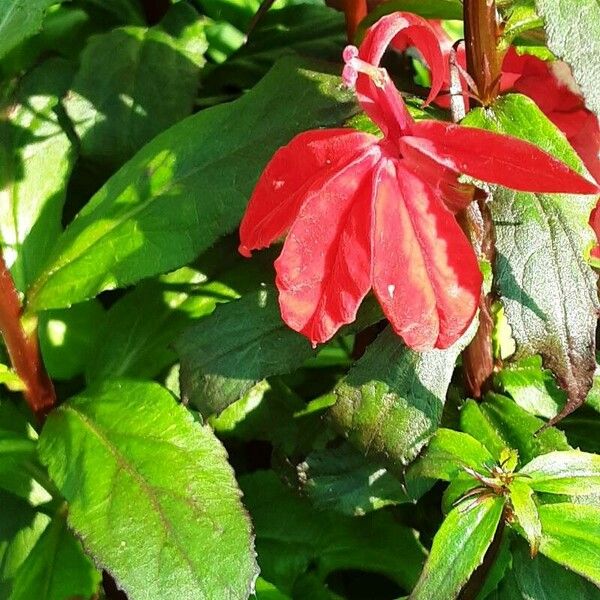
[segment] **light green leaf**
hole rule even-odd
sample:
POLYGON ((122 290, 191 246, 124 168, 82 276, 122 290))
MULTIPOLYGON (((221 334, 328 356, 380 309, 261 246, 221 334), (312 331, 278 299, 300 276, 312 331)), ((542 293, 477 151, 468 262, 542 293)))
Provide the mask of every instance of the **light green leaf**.
POLYGON ((148 28, 129 26, 92 37, 81 56, 81 63, 65 103, 65 108, 81 141, 81 154, 111 171, 120 166, 144 145, 162 131, 191 114, 198 83, 200 69, 204 63, 203 54, 207 47, 202 24, 197 13, 187 3, 181 3, 171 9, 187 16, 175 38, 159 26, 148 28))
POLYGON ((61 513, 57 514, 46 528, 15 575, 13 587, 9 600, 63 600, 76 597, 87 599, 92 597, 97 592, 101 577, 89 558, 84 553, 80 543, 67 528, 65 508, 61 513))
POLYGON ((383 467, 367 459, 348 444, 342 444, 336 448, 313 451, 298 467, 299 477, 303 489, 317 510, 333 510, 351 516, 359 516, 386 506, 411 502, 402 484, 383 467))
POLYGON ((529 544, 532 557, 537 554, 541 540, 542 533, 537 506, 535 502, 532 489, 529 485, 529 481, 526 482, 519 478, 512 481, 509 485, 509 492, 512 509, 518 523, 522 529, 529 544))
POLYGON ((349 517, 330 511, 316 511, 307 499, 301 498, 279 481, 273 471, 260 471, 239 478, 244 494, 244 502, 250 512, 256 533, 256 543, 262 576, 275 585, 283 592, 300 598, 313 596, 296 595, 295 585, 307 574, 312 574, 322 585, 330 573, 339 570, 362 570, 386 575, 404 589, 410 589, 416 582, 424 560, 425 553, 414 531, 402 525, 388 512, 384 510, 370 513, 362 517, 349 517))
POLYGON ((153 281, 143 282, 109 308, 86 368, 86 380, 90 383, 118 377, 153 378, 177 358, 171 346, 179 334, 197 318, 210 314, 218 302, 236 297, 235 292, 225 285, 217 282, 207 282, 206 276, 196 270, 186 267, 153 281))
POLYGON ((409 600, 430 600, 437 598, 450 600, 457 597, 461 589, 475 570, 482 562, 486 552, 492 541, 501 518, 504 505, 503 497, 488 497, 469 507, 462 504, 453 509, 447 516, 435 536, 429 557, 419 580, 411 595, 409 600))
POLYGON ((575 451, 552 452, 535 458, 523 468, 520 472, 527 475, 531 479, 527 482, 535 491, 573 496, 577 495, 600 494, 600 455, 573 450, 575 451))
POLYGON ((62 229, 61 220, 67 182, 73 163, 75 155, 71 142, 61 126, 56 112, 60 97, 67 87, 72 74, 71 66, 61 60, 55 59, 45 62, 26 76, 20 83, 13 97, 4 108, 6 116, 0 123, 0 244, 7 264, 10 268, 17 288, 22 291, 38 274, 62 229))
POLYGON ((556 450, 569 450, 570 448, 564 433, 555 428, 551 427, 539 432, 544 422, 521 408, 512 400, 499 394, 486 394, 485 402, 478 404, 470 400, 463 405, 460 418, 462 430, 479 439, 495 458, 500 462, 502 453, 506 447, 517 450, 519 457, 519 464, 524 465, 537 456, 556 450))
POLYGON ((4 385, 5 387, 11 391, 22 391, 26 388, 24 384, 20 378, 15 371, 6 365, 0 363, 0 385, 4 385))
POLYGON ((399 470, 414 459, 436 430, 440 422, 447 390, 457 357, 470 338, 471 330, 450 349, 415 352, 406 347, 400 338, 389 328, 382 333, 334 390, 336 401, 330 412, 336 427, 348 437, 349 441, 364 453, 383 461, 395 470, 399 470))
POLYGON ((97 563, 110 570, 119 585, 134 600, 142 598, 217 600, 247 598, 256 575, 256 569, 249 522, 240 501, 240 494, 223 448, 209 429, 198 424, 184 408, 176 404, 171 395, 157 384, 121 381, 110 383, 68 401, 49 416, 40 438, 40 454, 52 477, 69 504, 68 523, 82 539, 86 550, 97 563))
POLYGON ((105 313, 99 301, 93 299, 86 302, 75 305, 67 309, 60 309, 45 311, 40 314, 38 329, 40 341, 40 347, 46 369, 51 377, 60 380, 67 380, 83 372, 84 367, 91 356, 105 319, 105 313))
POLYGON ((436 431, 424 453, 412 464, 407 473, 407 478, 423 477, 451 481, 462 471, 465 466, 480 472, 484 472, 484 466, 491 466, 497 461, 479 441, 467 434, 444 428, 440 428, 436 431))
POLYGON ((255 593, 257 600, 291 600, 290 597, 284 594, 278 590, 275 586, 270 583, 259 577, 256 582, 256 586, 255 593))
POLYGON ((62 307, 86 299, 104 290, 133 283, 143 278, 182 266, 206 249, 219 237, 237 226, 257 177, 274 152, 299 132, 315 127, 338 125, 357 110, 351 94, 342 88, 340 78, 312 71, 294 58, 281 60, 252 91, 235 102, 205 110, 183 121, 154 139, 101 188, 61 237, 43 273, 32 287, 30 298, 30 310, 62 307))
MULTIPOLYGON (((565 408, 573 409, 583 402, 591 386, 595 365, 594 354, 596 323, 599 308, 595 274, 583 255, 596 238, 588 224, 589 214, 598 199, 592 196, 522 193, 498 187, 493 190, 493 200, 490 205, 495 225, 497 257, 495 265, 495 284, 501 297, 517 348, 516 359, 534 354, 543 355, 545 366, 553 371, 570 399, 565 408)), ((521 95, 508 95, 500 99, 490 108, 471 111, 463 123, 519 137, 536 144, 577 170, 582 170, 582 164, 562 133, 545 117, 533 101, 521 95)))
POLYGON ((597 83, 600 79, 600 5, 597 0, 534 0, 540 16, 544 19, 548 46, 553 53, 571 66, 575 79, 581 88, 588 107, 600 116, 600 88, 597 83))
POLYGON ((41 27, 44 15, 50 6, 62 0, 2 0, 0 7, 0 58, 19 44, 24 40, 35 34, 41 27))
POLYGON ((567 503, 558 503, 539 506, 539 514, 542 525, 543 534, 540 552, 552 560, 585 577, 600 587, 600 507, 567 503))

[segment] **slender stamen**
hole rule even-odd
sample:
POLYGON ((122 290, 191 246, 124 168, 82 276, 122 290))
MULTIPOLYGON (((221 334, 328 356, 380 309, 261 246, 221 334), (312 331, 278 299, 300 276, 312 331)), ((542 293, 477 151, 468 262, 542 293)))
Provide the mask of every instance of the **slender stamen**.
POLYGON ((388 77, 387 70, 377 67, 363 60, 358 57, 358 49, 354 46, 349 45, 345 48, 343 53, 343 57, 345 64, 342 75, 345 85, 350 88, 354 88, 359 73, 365 74, 370 77, 375 85, 380 88, 384 88, 388 77))

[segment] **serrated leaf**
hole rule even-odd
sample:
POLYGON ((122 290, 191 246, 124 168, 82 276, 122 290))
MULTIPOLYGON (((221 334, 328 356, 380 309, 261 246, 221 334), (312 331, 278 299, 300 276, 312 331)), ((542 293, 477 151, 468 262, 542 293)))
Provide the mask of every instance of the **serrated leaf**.
POLYGON ((400 338, 388 327, 367 350, 364 355, 334 389, 336 401, 330 412, 336 427, 347 436, 350 442, 365 454, 376 458, 398 470, 413 460, 438 427, 456 359, 470 338, 471 329, 454 345, 446 350, 433 350, 425 352, 415 352, 406 347, 400 338))
MULTIPOLYGON (((500 294, 517 346, 516 359, 533 354, 541 354, 547 367, 555 373, 561 386, 568 394, 568 401, 558 417, 562 418, 583 403, 591 386, 595 365, 594 355, 596 326, 599 307, 595 274, 583 256, 596 238, 588 224, 590 213, 597 200, 592 196, 522 193, 498 187, 493 190, 493 200, 490 205, 496 232, 495 286, 500 294)), ((581 162, 564 137, 531 100, 519 95, 508 95, 498 100, 491 108, 471 110, 464 123, 515 136, 536 144, 577 170, 582 170, 581 162)))
POLYGON ((534 491, 573 496, 577 495, 600 494, 600 455, 573 450, 575 451, 553 452, 535 458, 521 469, 521 473, 525 474, 530 478, 528 483, 534 491))
POLYGON ((225 285, 217 282, 207 282, 206 276, 194 269, 186 267, 153 281, 144 282, 111 306, 102 325, 92 354, 87 362, 85 373, 88 384, 110 378, 128 377, 139 378, 153 378, 177 359, 172 346, 180 333, 197 318, 210 314, 218 302, 235 297, 235 292, 225 285))
POLYGON ((411 502, 402 484, 383 467, 367 459, 348 444, 343 444, 335 448, 312 451, 307 457, 305 461, 298 466, 299 478, 304 491, 317 510, 332 510, 351 516, 359 516, 386 506, 411 502))
POLYGON ((600 562, 598 558, 600 554, 600 507, 567 503, 558 503, 539 506, 539 514, 542 525, 543 533, 540 552, 554 561, 583 576, 593 582, 596 586, 600 587, 600 562))
POLYGON ((9 51, 16 47, 19 43, 35 34, 41 27, 44 15, 49 7, 61 1, 62 0, 3 0, 0 9, 0 58, 4 56, 9 51))
POLYGON ((171 394, 157 384, 122 381, 108 383, 92 392, 71 399, 50 415, 40 437, 40 456, 69 504, 68 521, 96 562, 108 569, 132 600, 149 598, 215 600, 248 598, 256 572, 250 525, 240 501, 240 495, 224 450, 209 428, 200 426, 183 407, 176 405, 171 394))
POLYGON ((533 491, 529 484, 529 481, 526 482, 519 478, 511 482, 508 487, 510 500, 514 515, 523 531, 530 547, 531 556, 535 556, 538 552, 542 534, 541 525, 537 508, 534 498, 533 491))
POLYGON ((61 221, 67 182, 76 155, 72 144, 60 123, 56 112, 60 99, 73 73, 70 65, 58 58, 45 62, 28 74, 20 83, 14 95, 3 108, 6 116, 0 122, 0 245, 17 287, 22 292, 37 275, 62 230, 61 221))
POLYGON ((503 512, 504 502, 503 497, 488 497, 480 501, 475 505, 467 508, 463 505, 459 505, 448 514, 435 536, 429 557, 418 582, 410 596, 410 600, 430 600, 434 598, 444 598, 449 600, 457 597, 461 589, 475 570, 482 562, 486 552, 494 537, 503 512))
POLYGON ((424 453, 412 464, 407 473, 407 478, 424 477, 450 481, 463 471, 465 466, 482 473, 485 466, 491 466, 495 462, 494 458, 480 442, 470 435, 445 428, 439 428, 431 439, 424 453))
POLYGON ((81 544, 67 527, 65 510, 54 517, 42 534, 15 575, 12 592, 8 600, 64 600, 68 598, 76 598, 89 599, 96 594, 102 577, 89 558, 84 554, 81 544))
POLYGON ((478 404, 469 399, 462 407, 460 419, 461 429, 479 440, 499 462, 502 453, 507 447, 518 451, 520 465, 524 465, 537 456, 556 450, 569 450, 570 448, 564 433, 552 427, 540 432, 544 422, 521 408, 512 400, 499 394, 489 394, 485 395, 485 402, 478 404))
POLYGON ((204 34, 204 25, 195 10, 185 3, 181 3, 170 9, 184 15, 176 36, 171 35, 160 25, 150 28, 129 26, 92 37, 81 55, 80 65, 65 103, 65 108, 81 141, 81 154, 111 171, 120 166, 144 145, 161 132, 191 114, 207 44, 204 34))
POLYGON ((60 238, 44 272, 33 286, 30 296, 30 309, 35 311, 66 306, 93 296, 103 290, 133 283, 143 278, 182 266, 206 249, 220 236, 234 229, 239 221, 256 179, 275 150, 287 142, 296 134, 309 128, 339 124, 356 111, 350 92, 342 88, 340 78, 313 71, 297 59, 288 58, 281 60, 252 91, 235 102, 208 109, 186 119, 154 139, 102 187, 60 238))
POLYGON ((334 571, 356 569, 385 575, 405 589, 410 589, 417 580, 424 558, 424 549, 418 541, 414 531, 401 524, 387 511, 376 511, 359 518, 348 517, 329 511, 315 511, 307 499, 299 497, 281 483, 272 471, 260 471, 239 478, 244 494, 244 499, 252 517, 256 532, 256 543, 262 575, 285 593, 291 594, 294 589, 294 597, 313 597, 296 594, 295 585, 307 574, 313 575, 320 584, 324 583, 328 575, 334 571))
POLYGON ((535 0, 538 12, 544 20, 548 47, 556 56, 562 59, 571 66, 575 79, 580 86, 588 107, 600 117, 600 89, 598 85, 600 78, 600 6, 596 0, 535 0))

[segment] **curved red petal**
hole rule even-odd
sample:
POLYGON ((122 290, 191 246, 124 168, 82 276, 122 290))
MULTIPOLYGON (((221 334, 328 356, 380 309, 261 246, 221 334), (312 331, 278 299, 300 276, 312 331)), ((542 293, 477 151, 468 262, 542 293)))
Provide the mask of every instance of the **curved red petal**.
POLYGON ((398 164, 388 160, 381 170, 375 205, 375 232, 373 240, 373 285, 375 293, 391 325, 409 347, 418 350, 449 347, 462 335, 474 317, 479 300, 482 278, 475 255, 465 235, 450 212, 446 209, 428 185, 421 179, 398 164))
POLYGON ((320 185, 323 178, 329 176, 377 141, 375 136, 349 129, 311 130, 298 135, 288 144, 277 151, 261 175, 251 197, 245 214, 240 225, 240 252, 248 257, 252 250, 267 247, 287 231, 296 217, 312 185, 320 185))
POLYGON ((379 157, 378 147, 373 147, 330 178, 320 190, 314 190, 307 198, 285 241, 282 253, 275 263, 280 307, 283 320, 293 329, 305 335, 313 344, 322 343, 331 338, 342 325, 353 321, 361 301, 370 289, 371 239, 371 172, 379 157))
POLYGON ((560 161, 534 145, 514 137, 491 132, 481 129, 437 121, 422 121, 413 127, 414 136, 405 136, 400 142, 401 150, 405 145, 435 160, 444 166, 482 181, 502 185, 516 190, 547 193, 562 193, 593 194, 599 191, 598 186, 577 173, 560 161))

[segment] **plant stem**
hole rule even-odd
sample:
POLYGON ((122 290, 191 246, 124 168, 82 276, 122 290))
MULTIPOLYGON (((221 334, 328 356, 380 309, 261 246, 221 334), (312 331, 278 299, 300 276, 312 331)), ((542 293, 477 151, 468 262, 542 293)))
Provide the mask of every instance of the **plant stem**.
POLYGON ((467 64, 467 71, 476 84, 478 97, 484 106, 491 104, 499 94, 501 71, 503 55, 498 49, 498 40, 500 32, 495 0, 464 0, 463 7, 467 64))
POLYGON ((13 367, 25 386, 24 397, 32 411, 41 422, 54 405, 56 400, 54 388, 42 362, 39 350, 36 329, 26 333, 21 319, 22 313, 22 305, 12 277, 0 251, 0 331, 5 342, 10 358, 13 367))

